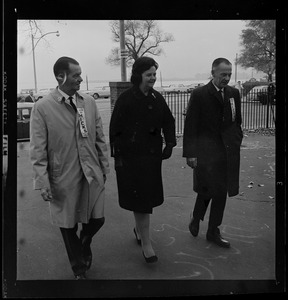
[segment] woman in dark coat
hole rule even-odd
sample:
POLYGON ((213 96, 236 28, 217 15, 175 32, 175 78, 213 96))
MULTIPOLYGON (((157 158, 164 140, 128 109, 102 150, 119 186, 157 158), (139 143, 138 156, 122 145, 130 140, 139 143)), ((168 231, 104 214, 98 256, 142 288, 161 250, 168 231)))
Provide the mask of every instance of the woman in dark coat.
POLYGON ((132 72, 131 81, 133 86, 121 94, 117 100, 111 117, 110 126, 110 136, 111 154, 115 159, 115 167, 117 179, 119 202, 119 206, 127 210, 133 211, 135 219, 135 226, 134 231, 138 244, 141 244, 144 257, 147 262, 154 262, 158 260, 151 244, 149 231, 150 219, 154 207, 161 205, 164 201, 161 168, 163 159, 167 159, 171 156, 173 147, 176 145, 175 128, 175 121, 169 108, 161 94, 153 89, 154 84, 156 80, 156 72, 158 65, 152 58, 146 57, 141 57, 136 60, 132 68, 132 72), (163 150, 163 137, 164 135, 165 146, 163 150))

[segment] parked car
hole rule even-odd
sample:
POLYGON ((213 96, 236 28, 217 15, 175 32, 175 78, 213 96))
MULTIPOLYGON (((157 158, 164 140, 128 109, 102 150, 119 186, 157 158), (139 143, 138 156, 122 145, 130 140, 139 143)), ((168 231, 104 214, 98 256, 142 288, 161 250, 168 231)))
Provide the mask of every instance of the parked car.
POLYGON ((270 97, 269 99, 269 103, 273 105, 277 104, 276 103, 276 83, 270 83, 267 88, 267 92, 265 93, 260 93, 258 97, 258 100, 261 104, 266 105, 267 105, 268 101, 268 97, 270 97))
POLYGON ((273 83, 274 89, 269 91, 269 87, 268 85, 262 86, 256 86, 251 89, 246 96, 243 97, 243 100, 250 101, 259 101, 261 104, 266 105, 268 102, 268 96, 269 92, 272 93, 271 98, 271 104, 275 105, 276 103, 276 85, 277 84, 273 83))
POLYGON ((153 89, 159 92, 160 93, 161 93, 165 92, 164 88, 160 86, 161 87, 157 86, 155 87, 154 85, 153 89))
POLYGON ((17 141, 22 141, 31 139, 30 138, 30 121, 31 111, 34 104, 34 103, 23 102, 21 103, 18 102, 17 105, 17 141))
POLYGON ((260 86, 256 86, 252 88, 244 98, 247 101, 259 101, 259 96, 264 93, 267 94, 267 90, 268 86, 267 85, 264 85, 260 86))
POLYGON ((21 95, 17 95, 17 102, 22 103, 33 103, 37 101, 37 99, 33 98, 35 99, 34 101, 31 97, 27 97, 30 95, 28 94, 19 94, 21 95))
POLYGON ((21 89, 20 94, 24 94, 28 95, 32 89, 34 95, 35 93, 35 89, 31 88, 29 89, 21 89))
POLYGON ((30 94, 26 94, 20 93, 21 94, 17 94, 17 102, 25 102, 25 98, 30 94))
POLYGON ((204 85, 204 83, 193 83, 195 84, 191 84, 186 87, 187 88, 187 92, 189 93, 193 92, 191 91, 196 88, 204 85))
POLYGON ((102 87, 97 88, 90 90, 83 90, 80 92, 85 93, 91 95, 94 99, 103 98, 109 98, 110 96, 110 87, 108 86, 104 86, 102 87))
POLYGON ((172 84, 167 87, 165 86, 163 87, 164 91, 168 94, 174 93, 187 92, 187 86, 186 86, 182 84, 172 84))
POLYGON ((35 100, 36 101, 37 101, 47 95, 53 90, 56 88, 43 88, 45 89, 41 89, 36 93, 34 94, 35 100))

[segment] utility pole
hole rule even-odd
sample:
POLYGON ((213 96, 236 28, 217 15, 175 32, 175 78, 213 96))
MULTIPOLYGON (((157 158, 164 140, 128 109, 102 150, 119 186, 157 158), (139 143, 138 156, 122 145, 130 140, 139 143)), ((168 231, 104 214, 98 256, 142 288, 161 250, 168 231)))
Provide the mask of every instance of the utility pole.
POLYGON ((126 58, 128 54, 127 50, 125 50, 125 37, 124 24, 124 20, 120 20, 120 54, 121 72, 121 80, 122 82, 126 82, 127 81, 126 70, 126 58))
POLYGON ((32 47, 33 61, 33 65, 34 77, 35 93, 37 93, 38 92, 37 88, 37 84, 36 69, 35 57, 35 53, 34 38, 33 34, 31 34, 32 43, 32 47))
POLYGON ((38 92, 37 83, 36 69, 35 54, 35 49, 41 39, 45 36, 49 34, 53 34, 55 33, 58 38, 60 36, 59 31, 55 31, 57 32, 50 32, 46 33, 39 37, 35 37, 31 31, 32 46, 33 62, 34 77, 35 89, 36 94, 38 92), (34 42, 35 38, 37 40, 36 45, 34 42))
POLYGON ((235 83, 237 83, 237 66, 238 54, 236 53, 235 67, 235 83))
POLYGON ((86 74, 86 86, 87 90, 89 90, 88 85, 88 76, 86 74))

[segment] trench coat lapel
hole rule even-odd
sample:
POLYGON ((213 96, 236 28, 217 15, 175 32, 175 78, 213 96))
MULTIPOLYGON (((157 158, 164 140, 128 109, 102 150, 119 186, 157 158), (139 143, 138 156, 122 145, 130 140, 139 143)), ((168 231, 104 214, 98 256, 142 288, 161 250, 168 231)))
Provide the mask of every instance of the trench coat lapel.
MULTIPOLYGON (((223 104, 223 99, 220 93, 218 93, 218 92, 214 86, 211 80, 208 84, 208 90, 210 94, 217 98, 217 99, 222 106, 223 104)), ((225 96, 225 91, 224 94, 225 96)))

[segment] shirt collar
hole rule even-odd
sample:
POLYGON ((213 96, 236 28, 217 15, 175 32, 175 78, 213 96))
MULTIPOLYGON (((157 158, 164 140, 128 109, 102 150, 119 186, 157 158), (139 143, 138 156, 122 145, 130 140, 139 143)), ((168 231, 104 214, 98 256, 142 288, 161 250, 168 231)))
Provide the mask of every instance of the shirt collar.
POLYGON ((214 85, 215 89, 216 87, 217 93, 220 89, 223 93, 224 91, 223 87, 222 89, 221 89, 216 86, 213 82, 212 80, 213 87, 214 85))
MULTIPOLYGON (((58 86, 57 88, 59 92, 65 99, 66 100, 68 100, 69 96, 70 97, 69 95, 68 95, 60 89, 59 88, 58 86)), ((73 96, 71 96, 73 98, 73 100, 74 102, 76 97, 74 96, 76 96, 75 93, 73 96)))

